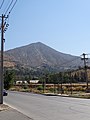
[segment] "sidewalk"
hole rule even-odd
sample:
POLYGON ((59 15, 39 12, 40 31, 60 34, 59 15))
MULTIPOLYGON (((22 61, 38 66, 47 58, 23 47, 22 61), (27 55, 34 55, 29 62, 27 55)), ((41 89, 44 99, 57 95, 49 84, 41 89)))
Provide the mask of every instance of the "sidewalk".
POLYGON ((30 118, 21 113, 16 110, 11 108, 6 105, 0 105, 0 120, 34 120, 30 118))

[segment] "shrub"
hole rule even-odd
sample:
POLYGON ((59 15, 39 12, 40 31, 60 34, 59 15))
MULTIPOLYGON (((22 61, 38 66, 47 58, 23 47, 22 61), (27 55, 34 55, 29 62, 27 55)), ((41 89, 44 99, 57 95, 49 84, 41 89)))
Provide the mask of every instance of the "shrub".
POLYGON ((23 89, 28 89, 28 87, 29 86, 25 85, 24 84, 23 89))
POLYGON ((49 90, 50 92, 54 92, 54 88, 50 88, 49 90))
POLYGON ((37 90, 43 90, 43 85, 42 87, 41 85, 37 87, 37 90))

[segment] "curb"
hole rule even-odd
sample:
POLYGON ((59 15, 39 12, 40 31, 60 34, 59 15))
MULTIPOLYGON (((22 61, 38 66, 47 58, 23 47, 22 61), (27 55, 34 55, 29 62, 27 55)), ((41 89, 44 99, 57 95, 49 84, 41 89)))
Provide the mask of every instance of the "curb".
POLYGON ((41 95, 52 96, 56 96, 65 97, 69 97, 69 95, 65 94, 60 94, 48 93, 44 93, 41 95))

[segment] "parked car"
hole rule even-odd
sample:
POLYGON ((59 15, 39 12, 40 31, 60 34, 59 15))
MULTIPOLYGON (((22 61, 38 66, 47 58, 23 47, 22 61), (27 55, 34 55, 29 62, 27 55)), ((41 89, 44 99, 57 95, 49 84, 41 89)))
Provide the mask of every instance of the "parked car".
POLYGON ((4 88, 3 92, 3 96, 7 96, 8 94, 6 90, 4 88))

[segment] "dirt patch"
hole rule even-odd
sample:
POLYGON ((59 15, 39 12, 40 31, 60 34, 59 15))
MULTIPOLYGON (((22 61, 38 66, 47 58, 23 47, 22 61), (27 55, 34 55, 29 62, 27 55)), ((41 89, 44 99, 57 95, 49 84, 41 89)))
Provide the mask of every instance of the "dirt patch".
POLYGON ((0 111, 6 110, 10 108, 9 106, 4 104, 0 104, 0 111))

